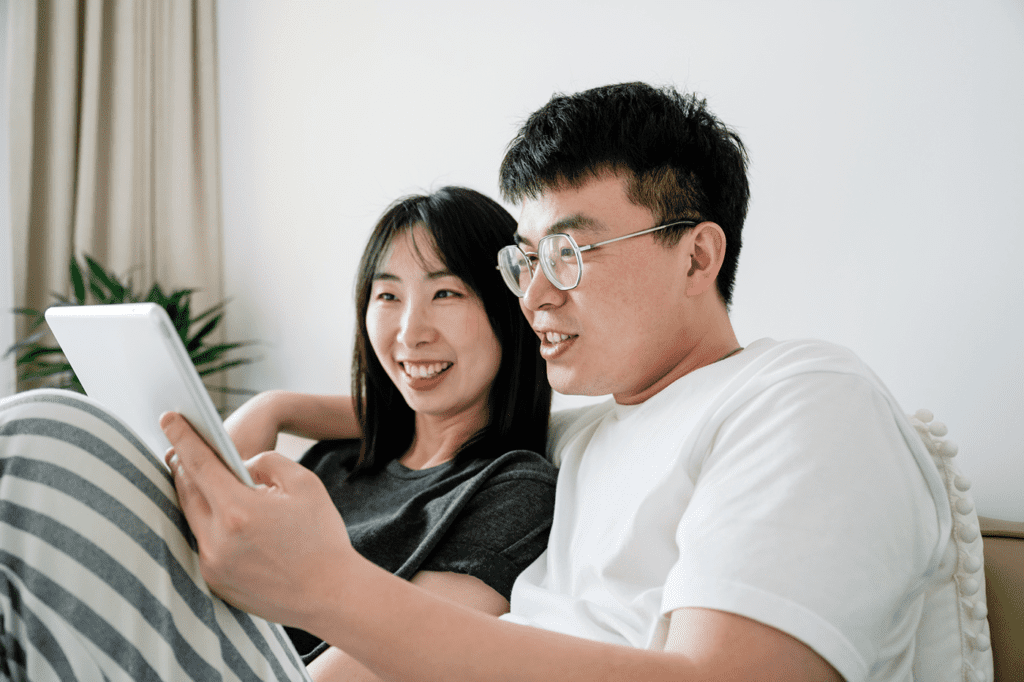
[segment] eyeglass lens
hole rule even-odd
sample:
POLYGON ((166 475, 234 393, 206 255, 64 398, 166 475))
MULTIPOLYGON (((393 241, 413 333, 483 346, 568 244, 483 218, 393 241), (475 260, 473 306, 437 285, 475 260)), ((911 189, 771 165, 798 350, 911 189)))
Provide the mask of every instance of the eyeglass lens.
POLYGON ((528 260, 521 250, 515 246, 508 246, 499 251, 499 269, 507 285, 519 297, 523 296, 531 281, 531 272, 528 260))
MULTIPOLYGON (((559 289, 566 290, 574 288, 580 282, 581 266, 578 254, 570 238, 560 234, 547 236, 539 241, 537 262, 548 279, 559 289)), ((499 269, 507 285, 517 296, 523 297, 530 284, 533 274, 529 259, 519 247, 509 246, 499 251, 499 269)))
POLYGON ((572 243, 567 236, 559 234, 549 236, 540 241, 538 256, 545 273, 555 286, 563 290, 574 288, 579 283, 580 275, 580 263, 572 243))

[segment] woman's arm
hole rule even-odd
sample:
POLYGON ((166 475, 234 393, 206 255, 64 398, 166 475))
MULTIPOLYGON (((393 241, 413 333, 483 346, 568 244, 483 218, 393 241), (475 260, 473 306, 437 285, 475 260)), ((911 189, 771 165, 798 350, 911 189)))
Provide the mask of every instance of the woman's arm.
POLYGON ((307 394, 280 390, 272 390, 260 393, 245 403, 225 420, 225 426, 243 459, 248 459, 257 454, 274 449, 278 434, 282 432, 315 440, 361 437, 361 432, 351 397, 345 396, 307 394))
MULTIPOLYGON (((494 616, 498 616, 509 611, 509 603, 503 596, 478 578, 469 575, 447 572, 421 571, 412 578, 412 583, 435 595, 494 616)), ((331 647, 313 661, 307 669, 315 682, 381 682, 381 678, 353 658, 337 647, 331 647)))

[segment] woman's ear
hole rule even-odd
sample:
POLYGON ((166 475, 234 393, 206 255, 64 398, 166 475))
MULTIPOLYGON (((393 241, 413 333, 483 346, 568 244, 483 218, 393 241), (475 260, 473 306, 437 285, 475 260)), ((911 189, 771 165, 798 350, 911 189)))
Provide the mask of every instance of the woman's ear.
POLYGON ((698 224, 691 231, 687 239, 689 262, 687 276, 688 281, 686 292, 688 296, 698 296, 715 286, 716 280, 724 259, 726 244, 726 238, 722 229, 717 223, 705 221, 698 224))

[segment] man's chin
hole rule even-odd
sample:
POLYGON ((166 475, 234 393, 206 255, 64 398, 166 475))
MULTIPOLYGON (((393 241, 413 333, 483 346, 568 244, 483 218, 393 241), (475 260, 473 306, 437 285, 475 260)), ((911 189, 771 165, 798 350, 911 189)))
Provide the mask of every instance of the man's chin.
POLYGON ((554 367, 548 362, 547 375, 549 383, 554 391, 560 394, 570 396, 603 396, 611 393, 609 388, 603 385, 595 376, 583 376, 564 367, 554 367))

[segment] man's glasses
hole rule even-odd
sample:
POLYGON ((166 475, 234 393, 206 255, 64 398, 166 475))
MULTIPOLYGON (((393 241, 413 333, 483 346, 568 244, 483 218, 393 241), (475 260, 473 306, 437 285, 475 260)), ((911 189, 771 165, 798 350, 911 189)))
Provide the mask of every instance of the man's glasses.
POLYGON ((502 248, 498 254, 498 269, 510 290, 518 297, 523 297, 532 280, 534 273, 534 263, 538 261, 545 276, 559 290, 571 290, 580 284, 582 273, 582 260, 581 253, 611 243, 680 225, 695 226, 697 222, 685 220, 657 226, 608 240, 579 247, 571 235, 563 233, 551 234, 540 239, 536 252, 526 253, 517 245, 510 245, 502 248))

